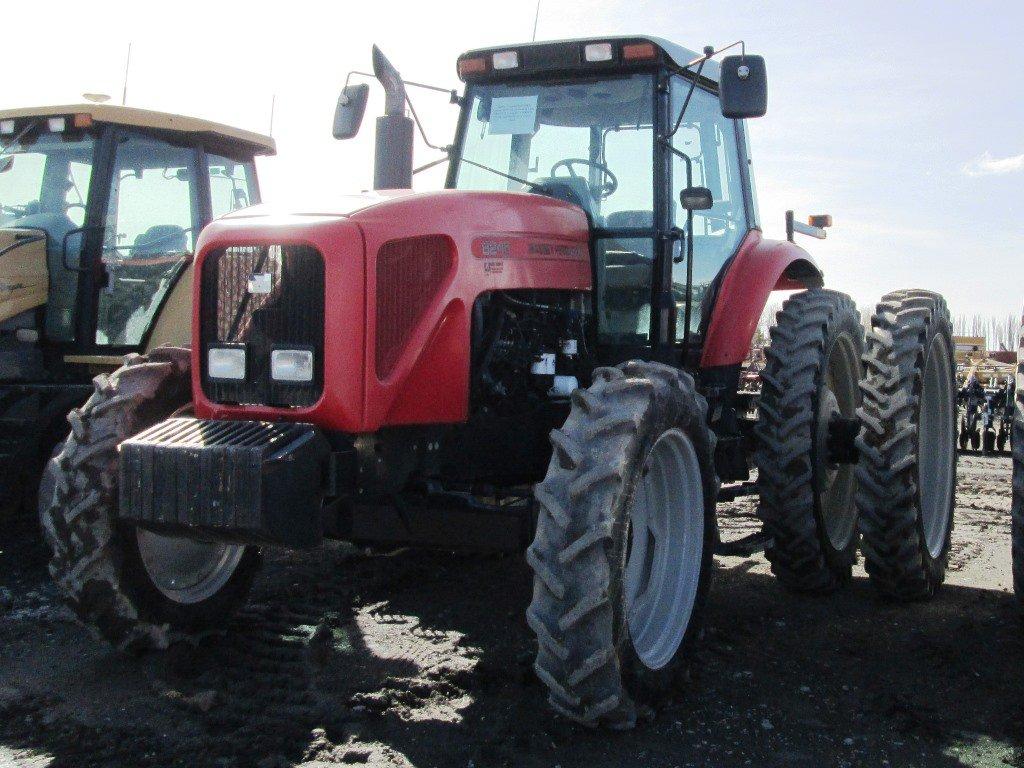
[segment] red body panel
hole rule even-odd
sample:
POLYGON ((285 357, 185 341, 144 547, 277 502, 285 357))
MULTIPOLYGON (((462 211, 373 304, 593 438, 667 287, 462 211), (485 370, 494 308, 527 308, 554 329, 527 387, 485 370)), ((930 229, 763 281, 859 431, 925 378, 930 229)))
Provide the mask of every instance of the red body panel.
POLYGON ((202 261, 210 251, 232 245, 301 243, 313 246, 324 256, 326 280, 324 390, 321 400, 311 408, 295 409, 219 405, 204 396, 199 378, 201 346, 199 335, 200 279, 194 285, 193 390, 197 415, 206 418, 299 420, 350 433, 374 432, 384 426, 459 422, 468 416, 470 352, 470 314, 476 297, 488 291, 508 289, 590 290, 592 284, 587 220, 581 209, 554 199, 522 193, 445 191, 396 197, 350 213, 295 215, 259 215, 259 209, 226 217, 209 225, 199 238, 196 275, 201 275, 202 261), (376 370, 376 255, 384 242, 422 235, 446 235, 456 251, 449 276, 421 316, 387 378, 382 381, 376 370))
POLYGON ((771 292, 775 290, 795 290, 821 284, 821 275, 810 254, 790 241, 765 240, 759 230, 751 230, 743 241, 722 282, 709 324, 701 361, 701 368, 707 368, 740 364, 746 357, 759 321, 771 292))

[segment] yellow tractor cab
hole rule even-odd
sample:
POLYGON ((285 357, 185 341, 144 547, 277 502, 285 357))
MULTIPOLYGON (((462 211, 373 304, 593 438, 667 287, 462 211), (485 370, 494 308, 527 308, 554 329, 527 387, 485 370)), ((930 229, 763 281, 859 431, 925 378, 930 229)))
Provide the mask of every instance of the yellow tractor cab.
POLYGON ((65 413, 89 397, 92 376, 117 366, 125 353, 145 351, 162 343, 187 344, 191 317, 191 263, 195 240, 203 226, 216 217, 261 201, 253 158, 276 152, 272 137, 196 118, 109 104, 90 103, 0 110, 0 515, 32 500, 40 469, 66 431, 65 413))

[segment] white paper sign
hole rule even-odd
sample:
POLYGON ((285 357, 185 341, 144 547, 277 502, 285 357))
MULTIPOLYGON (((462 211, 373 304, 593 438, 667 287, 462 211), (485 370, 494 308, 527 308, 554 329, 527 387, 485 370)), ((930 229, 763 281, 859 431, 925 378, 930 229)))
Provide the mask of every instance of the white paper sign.
POLYGON ((488 133, 493 135, 504 134, 531 134, 535 132, 538 96, 496 97, 492 99, 488 133))

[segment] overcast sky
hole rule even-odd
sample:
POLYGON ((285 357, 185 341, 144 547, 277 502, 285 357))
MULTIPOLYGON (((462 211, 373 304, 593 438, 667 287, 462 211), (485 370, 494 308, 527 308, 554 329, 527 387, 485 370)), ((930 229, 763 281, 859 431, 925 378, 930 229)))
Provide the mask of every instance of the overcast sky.
MULTIPOLYGON (((767 57, 770 89, 769 115, 750 124, 763 227, 768 236, 782 236, 784 211, 833 214, 836 223, 826 242, 803 242, 824 267, 828 285, 850 293, 864 307, 892 288, 919 286, 943 291, 957 314, 1003 315, 1018 311, 1024 298, 1024 79, 1024 4, 1017 2, 784 1, 542 0, 537 39, 632 33, 658 34, 692 48, 746 39, 748 50, 767 57)), ((120 100, 127 43, 133 41, 127 104, 202 116, 264 132, 269 129, 272 96, 277 95, 273 129, 280 155, 260 164, 265 199, 283 201, 360 190, 371 183, 373 117, 381 112, 380 89, 375 87, 361 137, 341 144, 329 136, 335 98, 349 69, 370 69, 370 45, 376 41, 406 78, 457 88, 454 59, 466 48, 531 39, 536 0, 339 3, 226 3, 183 0, 173 3, 69 3, 58 0, 45 4, 46 36, 7 34, 3 45, 5 69, 0 107, 79 100, 82 92, 106 92, 120 100)), ((412 92, 434 144, 450 142, 456 114, 443 95, 412 92)), ((418 176, 419 189, 440 186, 443 174, 418 176)), ((417 163, 437 156, 420 145, 417 163)))

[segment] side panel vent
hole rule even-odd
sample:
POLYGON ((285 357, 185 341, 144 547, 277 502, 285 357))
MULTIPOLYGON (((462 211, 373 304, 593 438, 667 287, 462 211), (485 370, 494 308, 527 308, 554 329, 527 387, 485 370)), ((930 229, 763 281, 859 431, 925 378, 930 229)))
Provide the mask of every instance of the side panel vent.
POLYGON ((446 236, 430 235, 391 241, 382 245, 377 255, 376 272, 376 344, 375 351, 377 376, 382 379, 391 374, 418 322, 444 285, 453 265, 454 255, 450 240, 446 236))

